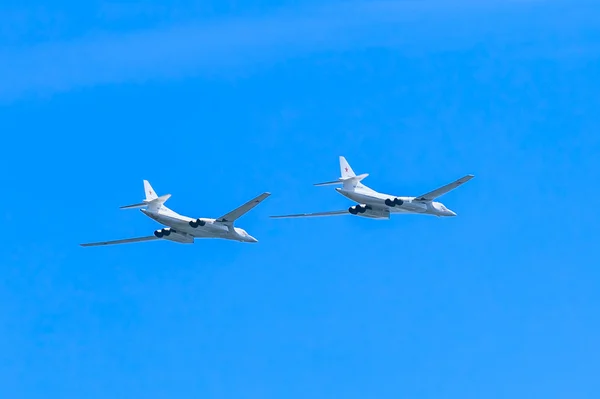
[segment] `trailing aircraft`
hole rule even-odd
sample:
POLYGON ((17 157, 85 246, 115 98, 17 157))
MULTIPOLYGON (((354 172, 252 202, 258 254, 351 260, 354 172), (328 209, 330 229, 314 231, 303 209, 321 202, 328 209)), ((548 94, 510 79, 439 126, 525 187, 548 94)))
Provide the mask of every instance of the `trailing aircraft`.
POLYGON ((341 155, 339 158, 341 177, 334 181, 314 184, 317 186, 323 186, 340 184, 343 186, 335 189, 340 194, 358 203, 344 210, 274 216, 270 218, 291 218, 312 217, 354 215, 374 219, 389 219, 391 214, 417 214, 432 215, 440 217, 450 217, 458 215, 441 203, 434 200, 472 179, 474 175, 467 175, 451 183, 424 194, 413 197, 405 196, 395 196, 378 192, 360 183, 370 174, 356 175, 345 158, 341 155))
POLYGON ((170 198, 171 194, 158 196, 148 181, 144 180, 146 198, 140 203, 124 206, 120 209, 145 208, 139 210, 144 214, 157 222, 168 226, 154 231, 154 235, 142 237, 82 244, 83 247, 120 244, 158 240, 166 240, 181 243, 192 244, 196 238, 217 238, 249 243, 257 243, 257 239, 247 233, 244 229, 234 226, 234 222, 267 198, 271 194, 266 192, 249 201, 243 205, 216 219, 206 218, 192 218, 178 214, 165 206, 164 203, 170 198))

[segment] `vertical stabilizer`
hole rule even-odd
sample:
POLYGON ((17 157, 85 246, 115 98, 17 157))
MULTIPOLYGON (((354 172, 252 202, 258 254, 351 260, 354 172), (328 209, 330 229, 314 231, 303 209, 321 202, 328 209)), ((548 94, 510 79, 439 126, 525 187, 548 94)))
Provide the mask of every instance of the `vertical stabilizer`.
POLYGON ((352 169, 344 156, 340 156, 339 158, 340 164, 341 177, 343 178, 347 178, 356 176, 353 170, 352 169))
POLYGON ((341 179, 343 183, 344 190, 349 191, 354 191, 359 190, 372 192, 374 191, 360 182, 369 175, 367 174, 362 174, 358 176, 355 173, 344 156, 339 156, 340 161, 341 179))
POLYGON ((156 211, 162 207, 164 203, 169 199, 171 195, 167 194, 160 197, 158 196, 148 181, 144 179, 145 198, 143 202, 124 206, 121 207, 121 209, 127 209, 147 207, 150 210, 156 211))
POLYGON ((341 177, 338 180, 315 184, 315 186, 321 186, 342 184, 345 191, 354 191, 357 189, 365 191, 373 192, 374 191, 361 183, 360 182, 369 175, 365 173, 357 176, 349 164, 344 156, 339 156, 340 168, 341 177))
POLYGON ((146 197, 146 201, 151 201, 158 198, 158 196, 150 184, 147 180, 144 180, 144 188, 146 197))

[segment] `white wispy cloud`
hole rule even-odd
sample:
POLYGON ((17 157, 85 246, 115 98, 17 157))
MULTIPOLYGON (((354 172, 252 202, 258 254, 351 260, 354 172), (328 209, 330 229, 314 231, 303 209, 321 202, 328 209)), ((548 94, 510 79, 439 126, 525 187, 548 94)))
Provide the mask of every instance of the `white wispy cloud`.
POLYGON ((485 15, 516 3, 532 3, 536 0, 511 0, 491 3, 478 0, 463 0, 458 2, 438 1, 373 1, 342 2, 310 8, 282 10, 267 15, 233 18, 207 23, 186 22, 174 26, 128 32, 98 34, 70 40, 26 45, 0 51, 0 100, 13 100, 29 94, 58 92, 91 85, 191 75, 271 61, 308 52, 376 45, 402 45, 411 46, 417 36, 421 39, 429 37, 444 38, 444 45, 454 45, 458 42, 474 42, 469 32, 460 31, 461 20, 472 20, 474 15, 485 15))

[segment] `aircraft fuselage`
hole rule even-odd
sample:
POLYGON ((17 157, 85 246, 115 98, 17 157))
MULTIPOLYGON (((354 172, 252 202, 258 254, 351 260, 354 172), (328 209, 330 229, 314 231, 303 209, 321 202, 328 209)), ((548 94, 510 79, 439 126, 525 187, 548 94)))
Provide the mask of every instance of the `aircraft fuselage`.
POLYGON ((434 201, 418 201, 413 197, 400 197, 374 191, 370 190, 362 190, 357 188, 353 190, 346 190, 343 188, 336 188, 337 192, 345 197, 350 199, 355 202, 369 206, 374 209, 384 212, 403 214, 426 214, 440 217, 447 216, 457 216, 454 212, 445 207, 442 203, 434 201), (400 200, 390 206, 389 203, 395 199, 400 200))
POLYGON ((194 219, 186 216, 180 215, 163 206, 159 211, 153 211, 146 209, 139 209, 145 215, 161 224, 169 227, 177 233, 195 238, 218 238, 238 241, 243 242, 258 242, 255 238, 246 233, 243 229, 236 227, 231 227, 225 224, 209 218, 194 219), (203 221, 194 228, 189 224, 199 220, 203 221))

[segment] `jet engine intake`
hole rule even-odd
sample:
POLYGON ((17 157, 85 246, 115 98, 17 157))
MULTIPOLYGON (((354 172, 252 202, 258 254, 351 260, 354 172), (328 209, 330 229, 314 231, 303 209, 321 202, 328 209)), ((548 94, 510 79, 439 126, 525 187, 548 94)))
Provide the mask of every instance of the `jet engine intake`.
POLYGON ((352 206, 348 209, 350 213, 354 215, 361 214, 365 213, 369 208, 367 205, 361 204, 362 205, 358 205, 352 206))
POLYGON ((170 228, 164 228, 155 231, 154 234, 157 238, 165 239, 171 241, 182 243, 194 243, 194 237, 188 234, 181 232, 176 231, 170 228))
POLYGON ((387 206, 391 207, 400 206, 404 204, 404 202, 403 200, 399 198, 395 198, 391 199, 387 198, 384 202, 387 206))
POLYGON ((155 231, 154 234, 157 238, 164 238, 165 236, 169 236, 171 233, 171 229, 169 228, 164 228, 155 231))
POLYGON ((199 218, 198 219, 190 221, 189 224, 192 228, 196 228, 200 226, 201 227, 207 225, 205 224, 207 223, 199 218))
POLYGON ((386 208, 379 208, 381 207, 374 208, 368 205, 362 204, 360 205, 356 205, 349 208, 348 210, 351 214, 359 216, 364 217, 375 219, 390 219, 390 211, 386 208))

